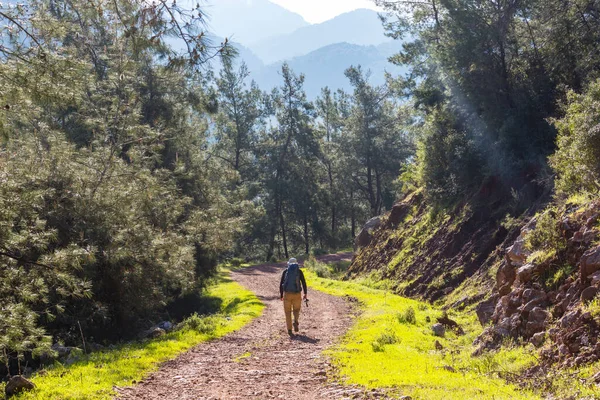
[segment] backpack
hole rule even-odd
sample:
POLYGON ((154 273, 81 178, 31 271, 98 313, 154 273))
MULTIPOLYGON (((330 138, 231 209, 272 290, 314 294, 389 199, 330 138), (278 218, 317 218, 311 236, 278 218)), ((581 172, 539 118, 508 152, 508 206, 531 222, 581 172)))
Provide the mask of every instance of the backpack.
POLYGON ((283 284, 283 288, 285 292, 290 292, 297 293, 301 292, 300 279, 299 264, 292 264, 288 266, 284 282, 283 284))

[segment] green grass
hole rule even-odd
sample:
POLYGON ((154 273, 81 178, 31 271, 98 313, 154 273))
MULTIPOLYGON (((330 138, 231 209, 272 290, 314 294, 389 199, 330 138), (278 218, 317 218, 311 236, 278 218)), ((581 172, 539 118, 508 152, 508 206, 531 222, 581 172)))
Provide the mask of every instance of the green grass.
POLYGON ((113 386, 129 386, 142 379, 151 372, 157 370, 160 363, 174 358, 181 353, 202 342, 221 337, 242 327, 261 314, 264 306, 255 295, 230 279, 228 270, 223 270, 214 286, 209 289, 207 295, 221 300, 221 309, 219 314, 207 316, 193 316, 183 323, 184 328, 166 335, 159 339, 122 345, 114 349, 90 354, 80 361, 70 366, 63 366, 58 363, 36 374, 32 379, 38 389, 18 397, 18 399, 60 400, 73 399, 111 399, 115 394, 113 386))
POLYGON ((351 296, 357 298, 362 306, 362 313, 340 344, 327 351, 339 373, 339 378, 343 383, 360 385, 370 388, 393 388, 416 399, 536 399, 541 398, 506 382, 500 375, 514 374, 533 364, 535 360, 532 349, 515 346, 477 358, 471 357, 474 347, 472 343, 482 330, 474 314, 450 313, 450 317, 458 322, 467 333, 460 337, 451 332, 444 338, 435 338, 430 328, 436 317, 441 315, 441 311, 426 303, 397 296, 353 282, 336 281, 320 278, 308 270, 307 279, 314 288, 336 296, 351 296), (435 349, 436 339, 445 347, 440 351, 435 349), (410 314, 410 323, 406 323, 406 315, 410 314), (410 307, 414 312, 414 320, 411 312, 406 312, 410 307))

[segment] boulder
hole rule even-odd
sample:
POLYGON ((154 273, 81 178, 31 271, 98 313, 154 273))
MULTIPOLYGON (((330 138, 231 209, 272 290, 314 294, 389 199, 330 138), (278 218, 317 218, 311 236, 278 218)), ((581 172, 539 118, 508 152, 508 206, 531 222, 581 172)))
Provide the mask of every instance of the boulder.
POLYGON ((527 283, 532 279, 535 268, 535 265, 531 264, 526 264, 518 269, 516 274, 517 276, 516 280, 517 284, 523 284, 527 283))
POLYGON ((440 323, 437 323, 433 325, 432 328, 434 335, 440 337, 444 337, 446 329, 444 325, 440 323))
POLYGON ((410 204, 404 202, 398 203, 393 206, 391 211, 387 219, 386 227, 390 228, 394 228, 403 221, 408 214, 410 210, 410 204))
POLYGON ((529 288, 524 290, 522 296, 524 304, 525 303, 527 303, 533 300, 544 301, 547 299, 546 291, 534 289, 529 288))
POLYGON ((357 236, 355 240, 355 249, 359 249, 368 246, 371 242, 373 238, 372 234, 374 230, 375 230, 381 226, 381 217, 377 216, 378 217, 371 218, 364 226, 357 236))
POLYGON ((580 260, 580 279, 582 283, 587 282, 588 276, 600 270, 600 246, 598 246, 589 250, 584 253, 580 260))
POLYGON ((34 384, 22 376, 20 375, 16 375, 11 378, 6 385, 5 392, 6 398, 8 398, 28 390, 32 390, 36 387, 34 384))
POLYGON ((529 314, 525 328, 525 337, 532 337, 534 334, 545 330, 547 322, 550 320, 551 316, 549 312, 539 307, 535 307, 529 314))
POLYGON ((163 321, 155 326, 168 332, 172 330, 174 326, 171 322, 167 321, 163 321))
POLYGON ((568 313, 563 316, 559 321, 560 325, 563 329, 567 329, 575 324, 579 317, 579 310, 575 310, 568 313))
POLYGON ((510 289, 515 280, 516 276, 516 269, 513 265, 508 262, 504 262, 499 268, 496 275, 496 287, 500 291, 500 296, 504 296, 510 292, 510 289))
POLYGON ((165 335, 166 331, 163 329, 158 327, 154 327, 147 331, 143 334, 143 338, 145 338, 152 339, 161 337, 165 335))
POLYGON ((531 343, 536 347, 541 347, 543 344, 545 340, 545 336, 546 336, 544 332, 539 332, 535 334, 534 334, 530 340, 531 343))
POLYGON ((531 252, 526 249, 525 246, 524 234, 521 234, 512 246, 508 248, 506 256, 510 263, 516 266, 520 266, 524 265, 531 252))
POLYGON ((491 320, 495 310, 496 304, 496 298, 492 298, 485 301, 479 303, 476 307, 476 313, 480 323, 483 326, 487 325, 491 320))
POLYGON ((594 299, 598 293, 598 289, 594 286, 590 286, 582 291, 580 298, 581 302, 586 303, 594 299))

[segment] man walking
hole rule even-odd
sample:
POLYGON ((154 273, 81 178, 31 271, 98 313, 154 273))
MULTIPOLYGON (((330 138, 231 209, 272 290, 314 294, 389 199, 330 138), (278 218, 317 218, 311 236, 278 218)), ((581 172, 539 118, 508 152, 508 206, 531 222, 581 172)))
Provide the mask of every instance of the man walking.
POLYGON ((298 323, 302 300, 301 292, 304 291, 304 299, 307 300, 307 287, 304 275, 295 258, 291 258, 288 262, 288 267, 282 274, 280 285, 280 297, 283 302, 287 328, 289 335, 292 335, 292 310, 294 317, 293 327, 295 332, 299 331, 298 323))

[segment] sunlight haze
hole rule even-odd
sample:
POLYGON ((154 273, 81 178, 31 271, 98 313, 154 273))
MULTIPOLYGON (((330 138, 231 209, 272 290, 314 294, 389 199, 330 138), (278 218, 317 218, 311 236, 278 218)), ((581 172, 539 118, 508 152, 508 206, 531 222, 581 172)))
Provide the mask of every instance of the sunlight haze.
POLYGON ((289 10, 299 14, 308 22, 313 24, 323 22, 343 13, 362 8, 366 8, 374 10, 379 10, 372 1, 368 0, 270 0, 273 2, 289 10))

